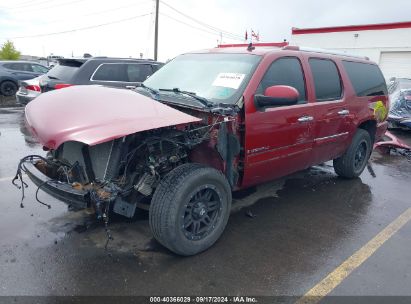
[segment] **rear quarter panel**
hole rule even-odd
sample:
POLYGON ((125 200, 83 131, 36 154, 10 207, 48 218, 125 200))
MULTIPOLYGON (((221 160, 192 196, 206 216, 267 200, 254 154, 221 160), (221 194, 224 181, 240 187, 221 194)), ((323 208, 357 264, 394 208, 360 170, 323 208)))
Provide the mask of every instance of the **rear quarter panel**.
POLYGON ((342 63, 343 60, 347 60, 357 62, 368 64, 376 64, 373 62, 366 60, 355 60, 344 58, 339 58, 337 64, 343 79, 345 91, 352 121, 349 130, 349 136, 346 143, 346 148, 348 148, 357 129, 362 123, 369 121, 375 122, 377 127, 374 139, 377 142, 385 132, 387 128, 386 116, 384 120, 378 122, 374 110, 376 103, 381 101, 388 110, 389 108, 389 99, 388 95, 366 96, 361 97, 356 95, 353 85, 342 63))

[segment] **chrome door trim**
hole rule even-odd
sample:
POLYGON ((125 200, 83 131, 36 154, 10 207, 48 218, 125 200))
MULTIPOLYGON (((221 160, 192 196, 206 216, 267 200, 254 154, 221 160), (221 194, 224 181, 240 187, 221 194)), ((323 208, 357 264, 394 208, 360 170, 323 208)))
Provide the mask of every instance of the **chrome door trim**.
POLYGON ((314 140, 315 142, 324 140, 329 139, 340 137, 346 135, 350 134, 348 133, 350 132, 345 132, 337 134, 336 134, 329 136, 319 138, 315 138, 314 140))

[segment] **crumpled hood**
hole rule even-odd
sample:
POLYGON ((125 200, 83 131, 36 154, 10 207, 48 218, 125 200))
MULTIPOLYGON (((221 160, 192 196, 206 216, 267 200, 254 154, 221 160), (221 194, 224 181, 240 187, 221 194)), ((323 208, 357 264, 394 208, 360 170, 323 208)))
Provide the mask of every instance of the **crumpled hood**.
POLYGON ((33 134, 42 144, 50 149, 56 149, 63 143, 67 141, 77 141, 90 145, 94 145, 134 133, 152 129, 201 121, 198 117, 191 116, 133 91, 92 85, 93 86, 75 86, 49 92, 40 95, 26 106, 26 123, 33 134))

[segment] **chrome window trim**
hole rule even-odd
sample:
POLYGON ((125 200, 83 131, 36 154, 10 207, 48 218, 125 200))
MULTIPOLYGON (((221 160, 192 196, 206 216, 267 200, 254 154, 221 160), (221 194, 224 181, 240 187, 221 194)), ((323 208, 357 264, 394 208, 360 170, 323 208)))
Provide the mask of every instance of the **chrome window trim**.
POLYGON ((110 62, 112 63, 101 63, 95 70, 91 76, 89 80, 92 82, 98 82, 117 83, 141 83, 139 82, 121 81, 102 80, 94 80, 93 78, 95 74, 99 69, 100 67, 104 65, 115 64, 120 64, 139 65, 149 65, 151 68, 153 73, 153 69, 151 64, 149 63, 136 63, 118 62, 114 62, 116 63, 110 62))

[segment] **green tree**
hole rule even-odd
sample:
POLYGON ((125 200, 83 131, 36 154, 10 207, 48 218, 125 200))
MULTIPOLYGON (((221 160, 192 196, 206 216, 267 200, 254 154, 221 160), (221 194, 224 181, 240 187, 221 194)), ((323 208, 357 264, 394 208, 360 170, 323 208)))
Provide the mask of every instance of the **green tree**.
POLYGON ((16 49, 12 41, 8 40, 1 46, 0 53, 0 59, 7 60, 16 60, 20 58, 21 53, 18 51, 16 49))

